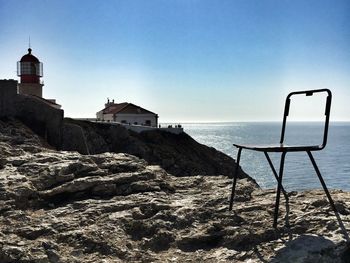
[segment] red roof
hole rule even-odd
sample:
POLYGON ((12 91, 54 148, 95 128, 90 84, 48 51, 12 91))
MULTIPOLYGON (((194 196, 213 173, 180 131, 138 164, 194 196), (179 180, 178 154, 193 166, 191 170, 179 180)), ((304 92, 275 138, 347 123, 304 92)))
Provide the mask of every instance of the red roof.
POLYGON ((131 103, 123 102, 125 103, 113 104, 111 105, 102 110, 103 112, 103 114, 115 114, 119 113, 126 114, 156 114, 141 107, 131 103))
POLYGON ((114 104, 108 106, 104 109, 103 110, 103 114, 113 114, 118 112, 123 108, 129 104, 125 102, 124 103, 114 104))
POLYGON ((20 62, 29 62, 38 63, 40 62, 38 58, 31 54, 32 49, 30 47, 28 50, 28 54, 24 55, 21 59, 20 62))

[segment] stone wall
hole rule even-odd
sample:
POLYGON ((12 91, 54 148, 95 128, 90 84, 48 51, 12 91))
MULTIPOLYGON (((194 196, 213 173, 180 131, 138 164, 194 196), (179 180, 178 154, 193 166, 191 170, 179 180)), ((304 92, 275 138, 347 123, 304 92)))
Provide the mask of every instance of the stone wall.
POLYGON ((17 81, 12 79, 8 79, 10 80, 0 80, 0 117, 13 116, 15 111, 14 106, 17 93, 17 81))
POLYGON ((20 83, 18 86, 18 93, 21 94, 29 94, 34 95, 40 97, 42 97, 42 90, 43 84, 37 83, 20 83))
POLYGON ((36 133, 46 139, 49 144, 61 150, 62 140, 62 124, 64 112, 51 106, 43 101, 30 95, 23 95, 17 94, 17 88, 18 82, 14 80, 0 80, 0 118, 16 118, 20 120, 24 123, 36 133))

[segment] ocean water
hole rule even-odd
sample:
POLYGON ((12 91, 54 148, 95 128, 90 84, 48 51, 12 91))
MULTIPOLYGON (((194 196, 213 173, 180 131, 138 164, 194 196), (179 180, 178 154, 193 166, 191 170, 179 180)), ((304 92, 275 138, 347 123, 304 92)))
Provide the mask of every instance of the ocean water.
MULTIPOLYGON (((267 144, 279 142, 281 127, 281 123, 267 122, 235 122, 233 123, 191 123, 183 124, 185 132, 201 143, 215 148, 223 152, 236 159, 237 150, 231 143, 254 144, 267 144)), ((313 152, 314 157, 323 177, 329 189, 340 189, 350 191, 350 122, 330 122, 328 141, 325 149, 321 151, 313 152)), ((322 187, 310 161, 309 158, 305 152, 287 153, 285 163, 285 170, 283 178, 283 184, 287 191, 320 188, 322 187)), ((263 153, 246 150, 243 149, 240 163, 244 171, 256 180, 262 188, 275 188, 277 184, 263 153)), ((322 143, 323 129, 323 123, 311 123, 294 122, 287 125, 285 144, 289 144, 308 145, 317 145, 322 143)), ((271 153, 270 156, 277 171, 279 168, 280 153, 271 153)))

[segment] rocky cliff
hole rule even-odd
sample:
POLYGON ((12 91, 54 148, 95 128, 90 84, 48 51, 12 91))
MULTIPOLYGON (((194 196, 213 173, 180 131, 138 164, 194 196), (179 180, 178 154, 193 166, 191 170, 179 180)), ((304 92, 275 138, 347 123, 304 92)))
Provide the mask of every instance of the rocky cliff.
MULTIPOLYGON (((107 123, 95 123, 70 119, 65 119, 63 133, 63 150, 74 150, 84 154, 94 154, 106 152, 125 153, 134 155, 145 160, 150 164, 154 164, 159 165, 169 173, 176 176, 207 175, 224 175, 232 177, 234 171, 235 163, 233 159, 221 152, 213 148, 199 143, 185 133, 179 134, 174 134, 164 131, 157 130, 138 133, 128 130, 120 125, 114 125, 107 123)), ((242 178, 250 178, 241 169, 239 175, 242 178)))
MULTIPOLYGON (((277 229, 271 228, 275 194, 273 190, 260 190, 252 180, 239 179, 234 211, 228 212, 228 197, 231 180, 223 176, 172 176, 159 166, 153 165, 133 155, 118 153, 106 153, 91 155, 82 155, 76 152, 59 152, 52 149, 29 129, 17 121, 0 121, 0 262, 211 262, 350 262, 350 246, 345 241, 343 232, 339 229, 337 221, 326 200, 323 192, 318 190, 290 193, 288 206, 282 202, 280 221, 277 229)), ((350 230, 350 194, 342 191, 331 191, 346 229, 350 230)))

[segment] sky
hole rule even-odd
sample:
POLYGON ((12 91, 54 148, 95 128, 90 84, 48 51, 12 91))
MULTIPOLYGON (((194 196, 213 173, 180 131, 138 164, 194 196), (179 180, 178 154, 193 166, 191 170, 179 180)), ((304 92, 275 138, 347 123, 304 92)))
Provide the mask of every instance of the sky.
MULTIPOLYGON (((80 118, 95 117, 95 113, 103 108, 108 97, 118 102, 130 102, 157 113, 161 122, 280 121, 282 117, 284 100, 288 93, 297 90, 327 88, 333 91, 333 99, 331 120, 350 121, 350 1, 346 0, 217 0, 106 0, 102 1, 48 0, 0 0, 0 79, 16 79, 16 63, 27 52, 29 35, 33 52, 44 65, 44 98, 55 98, 63 107, 66 116, 80 118)), ((320 101, 309 103, 295 116, 299 120, 315 120, 319 117, 314 111, 320 101)))

